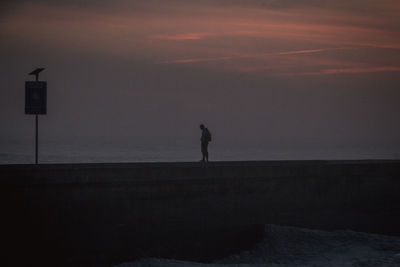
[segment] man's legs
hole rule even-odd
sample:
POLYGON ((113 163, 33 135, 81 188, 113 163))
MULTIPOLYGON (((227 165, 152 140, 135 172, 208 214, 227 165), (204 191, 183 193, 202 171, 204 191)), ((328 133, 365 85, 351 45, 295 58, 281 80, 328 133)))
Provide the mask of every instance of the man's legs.
POLYGON ((210 161, 209 160, 208 148, 208 144, 207 142, 205 148, 205 152, 206 162, 210 161))
POLYGON ((203 163, 204 161, 208 162, 208 142, 202 142, 201 144, 202 158, 203 163))

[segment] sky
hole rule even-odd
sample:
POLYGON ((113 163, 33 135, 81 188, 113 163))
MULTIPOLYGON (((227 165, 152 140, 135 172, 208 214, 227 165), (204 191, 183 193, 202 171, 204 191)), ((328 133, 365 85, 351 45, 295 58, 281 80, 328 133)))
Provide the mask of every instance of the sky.
POLYGON ((396 0, 159 0, 136 1, 120 0, 109 1, 17 0, 0 3, 0 125, 0 139, 5 142, 10 139, 31 137, 34 132, 34 116, 24 114, 24 81, 34 79, 27 74, 38 66, 46 68, 39 78, 48 82, 48 114, 40 117, 40 136, 63 138, 88 136, 118 138, 127 137, 145 142, 170 138, 193 138, 198 141, 200 123, 206 124, 213 133, 214 140, 224 141, 229 140, 238 146, 252 143, 280 147, 372 147, 379 149, 391 148, 400 155, 400 8, 400 2, 396 0))

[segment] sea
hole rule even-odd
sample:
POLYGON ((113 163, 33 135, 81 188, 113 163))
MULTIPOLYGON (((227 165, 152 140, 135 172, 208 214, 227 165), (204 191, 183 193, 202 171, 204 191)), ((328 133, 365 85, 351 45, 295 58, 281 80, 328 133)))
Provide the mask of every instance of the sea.
POLYGON ((263 241, 255 245, 252 249, 221 259, 211 263, 202 263, 170 259, 146 258, 134 262, 130 262, 114 265, 118 267, 181 267, 185 266, 202 267, 259 267, 263 266, 272 267, 298 267, 302 266, 339 267, 377 267, 381 266, 392 267, 396 267, 400 266, 400 237, 357 232, 347 230, 333 231, 325 231, 306 229, 297 227, 293 227, 272 225, 266 225, 264 235, 263 241))
MULTIPOLYGON (((43 137, 39 138, 38 155, 39 163, 116 163, 139 162, 194 162, 201 160, 200 143, 198 138, 155 138, 109 137, 105 136, 99 137, 78 136, 76 137, 43 137)), ((358 145, 306 144, 300 145, 296 144, 264 143, 257 140, 216 140, 209 144, 210 161, 243 161, 266 160, 343 160, 384 159, 400 159, 400 147, 386 147, 370 145, 358 145)), ((31 164, 35 162, 35 141, 33 137, 26 138, 16 138, 0 138, 0 164, 31 164)))
MULTIPOLYGON (((115 265, 117 267, 180 267, 184 266, 205 267, 233 267, 237 266, 250 267, 268 266, 273 267, 324 266, 341 266, 374 267, 379 266, 400 267, 400 236, 390 236, 377 234, 356 232, 345 229, 338 231, 325 231, 275 225, 265 225, 263 241, 257 244, 253 248, 228 257, 219 259, 211 263, 204 263, 185 261, 174 259, 146 258, 115 265)), ((195 139, 172 139, 165 141, 148 140, 146 141, 128 138, 118 138, 106 137, 86 138, 79 137, 66 139, 52 138, 41 139, 39 145, 39 163, 45 164, 54 163, 95 163, 146 162, 186 162, 199 161, 201 157, 199 141, 195 139)), ((373 147, 320 148, 294 147, 289 148, 259 144, 242 145, 238 142, 227 142, 209 143, 210 161, 278 160, 285 160, 384 159, 400 159, 399 153, 392 149, 377 149, 373 147)), ((35 144, 33 139, 10 138, 6 140, 0 140, 0 164, 29 164, 34 163, 35 144)))

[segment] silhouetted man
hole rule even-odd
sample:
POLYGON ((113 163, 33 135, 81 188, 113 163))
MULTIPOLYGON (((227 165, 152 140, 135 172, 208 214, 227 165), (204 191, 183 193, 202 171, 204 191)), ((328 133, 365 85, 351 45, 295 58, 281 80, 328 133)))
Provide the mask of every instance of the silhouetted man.
POLYGON ((200 126, 202 133, 200 140, 201 142, 202 162, 208 162, 208 145, 211 140, 211 134, 209 130, 202 124, 200 126))

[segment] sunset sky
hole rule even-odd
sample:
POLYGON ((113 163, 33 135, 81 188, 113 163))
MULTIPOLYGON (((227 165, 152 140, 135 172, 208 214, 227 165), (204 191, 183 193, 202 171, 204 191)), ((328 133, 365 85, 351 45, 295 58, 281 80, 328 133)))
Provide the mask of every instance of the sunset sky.
POLYGON ((33 79, 26 74, 38 67, 47 68, 40 77, 48 82, 48 115, 41 117, 42 134, 50 136, 125 136, 153 138, 199 136, 198 124, 202 122, 209 126, 220 140, 234 140, 239 143, 257 140, 266 144, 288 146, 292 145, 373 146, 377 148, 391 147, 400 152, 400 2, 396 0, 164 0, 131 1, 125 0, 105 1, 84 0, 30 1, 17 0, 0 3, 0 73, 1 139, 31 136, 33 118, 24 114, 24 80, 33 79))

